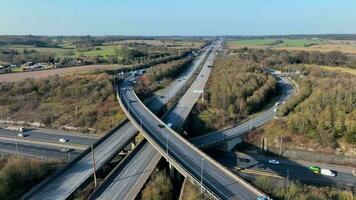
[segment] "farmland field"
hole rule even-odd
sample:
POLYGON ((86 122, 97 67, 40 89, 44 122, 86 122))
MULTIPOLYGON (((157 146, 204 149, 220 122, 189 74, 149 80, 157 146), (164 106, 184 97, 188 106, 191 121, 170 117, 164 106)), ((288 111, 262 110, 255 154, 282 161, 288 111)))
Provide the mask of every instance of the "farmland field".
POLYGON ((261 39, 239 40, 233 40, 228 42, 229 48, 236 49, 245 47, 254 48, 268 48, 284 50, 311 51, 318 51, 322 52, 339 51, 348 54, 356 55, 356 41, 336 40, 330 40, 308 39, 286 39, 280 38, 282 39, 261 39))
POLYGON ((75 54, 72 52, 76 49, 72 48, 65 48, 57 47, 59 48, 51 47, 36 47, 32 45, 7 45, 9 46, 4 46, 4 48, 14 49, 20 52, 23 52, 25 49, 29 51, 33 50, 39 53, 51 53, 56 55, 57 56, 63 56, 75 54))
POLYGON ((306 65, 304 66, 311 67, 319 67, 326 70, 335 71, 340 71, 346 73, 353 74, 351 75, 356 75, 356 69, 349 68, 345 67, 338 67, 326 66, 310 65, 306 65))
POLYGON ((75 73, 84 73, 97 70, 103 70, 116 69, 121 67, 118 65, 91 65, 89 66, 85 66, 71 67, 54 69, 38 71, 25 72, 21 73, 16 73, 0 74, 0 82, 17 82, 22 81, 28 78, 32 78, 36 79, 45 78, 45 77, 58 75, 60 76, 69 75, 75 73))

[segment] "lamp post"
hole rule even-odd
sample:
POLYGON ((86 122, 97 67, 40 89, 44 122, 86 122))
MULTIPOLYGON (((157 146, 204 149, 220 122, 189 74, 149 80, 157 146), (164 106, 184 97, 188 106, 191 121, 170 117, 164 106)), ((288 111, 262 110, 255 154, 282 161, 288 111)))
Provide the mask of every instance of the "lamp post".
POLYGON ((169 164, 169 145, 168 140, 169 142, 168 137, 170 136, 166 135, 166 148, 167 160, 169 164))
POLYGON ((200 181, 201 189, 200 193, 201 191, 201 197, 202 199, 203 191, 203 173, 204 163, 204 159, 202 156, 201 161, 201 180, 200 181))

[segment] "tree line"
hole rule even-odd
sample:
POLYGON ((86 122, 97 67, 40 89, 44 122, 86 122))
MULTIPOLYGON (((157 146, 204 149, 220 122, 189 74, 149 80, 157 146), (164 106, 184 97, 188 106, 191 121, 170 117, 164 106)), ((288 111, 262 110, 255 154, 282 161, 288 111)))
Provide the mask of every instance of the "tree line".
POLYGON ((262 49, 245 48, 238 49, 236 50, 232 50, 233 53, 237 55, 240 59, 247 60, 256 63, 260 64, 267 67, 271 66, 282 65, 282 66, 290 64, 311 64, 332 66, 339 67, 346 67, 356 68, 356 57, 347 55, 339 51, 333 51, 324 53, 315 51, 308 52, 306 51, 288 51, 284 50, 262 49))

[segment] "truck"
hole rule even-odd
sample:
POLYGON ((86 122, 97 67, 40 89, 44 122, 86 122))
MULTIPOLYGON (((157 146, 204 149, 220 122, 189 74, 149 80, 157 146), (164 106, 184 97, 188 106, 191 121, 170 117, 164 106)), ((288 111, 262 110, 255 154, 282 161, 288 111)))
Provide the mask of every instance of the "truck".
POLYGON ((321 169, 320 173, 323 175, 335 177, 337 175, 335 173, 328 169, 321 169))

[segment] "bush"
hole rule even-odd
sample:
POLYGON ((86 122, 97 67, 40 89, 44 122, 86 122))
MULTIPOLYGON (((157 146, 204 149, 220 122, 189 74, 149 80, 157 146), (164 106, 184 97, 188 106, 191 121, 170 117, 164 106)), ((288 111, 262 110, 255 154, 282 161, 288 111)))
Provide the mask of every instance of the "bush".
POLYGON ((171 181, 168 176, 167 176, 165 171, 161 171, 156 174, 153 175, 143 191, 142 198, 144 200, 168 200, 173 199, 173 193, 172 195, 173 186, 171 181))
POLYGON ((20 159, 10 159, 0 171, 0 199, 6 200, 19 199, 23 194, 29 190, 38 183, 49 175, 54 171, 52 164, 44 163, 40 163, 39 161, 20 159))

